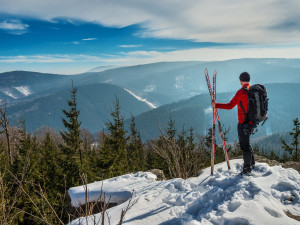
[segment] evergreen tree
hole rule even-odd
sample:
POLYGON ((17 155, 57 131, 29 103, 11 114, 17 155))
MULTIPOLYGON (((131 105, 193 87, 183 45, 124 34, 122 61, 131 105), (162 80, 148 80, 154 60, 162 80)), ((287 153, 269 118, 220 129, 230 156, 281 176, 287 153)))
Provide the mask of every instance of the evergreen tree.
POLYGON ((291 137, 292 135, 293 140, 290 146, 284 139, 281 138, 281 141, 283 149, 290 153, 290 155, 292 155, 293 160, 297 162, 300 159, 299 156, 298 148, 299 144, 298 137, 300 133, 300 126, 299 119, 297 118, 293 120, 294 126, 293 130, 294 131, 290 132, 291 137))
POLYGON ((39 157, 35 154, 38 152, 36 143, 26 131, 25 121, 21 119, 18 123, 18 132, 19 134, 18 139, 17 150, 18 154, 16 155, 14 163, 12 167, 12 171, 14 175, 10 177, 11 181, 15 183, 11 191, 11 195, 13 196, 15 192, 19 192, 19 195, 15 204, 16 213, 17 217, 15 218, 18 224, 41 224, 41 222, 35 219, 32 215, 38 216, 39 208, 33 205, 32 202, 33 200, 37 206, 40 202, 40 200, 37 196, 36 193, 32 193, 32 186, 38 182, 39 178, 37 170, 39 163, 37 162, 39 157), (27 195, 30 194, 30 197, 27 195))
POLYGON ((167 136, 170 140, 174 138, 175 138, 177 131, 175 127, 175 122, 172 118, 170 114, 170 119, 168 123, 168 126, 166 132, 167 136))
POLYGON ((61 131, 60 133, 64 142, 60 147, 62 151, 62 156, 61 160, 62 166, 65 172, 67 186, 68 188, 74 186, 78 185, 80 180, 80 174, 83 170, 83 163, 81 143, 80 134, 80 127, 81 123, 78 118, 80 112, 77 108, 77 104, 76 99, 77 88, 74 87, 72 81, 71 99, 67 101, 68 106, 68 110, 62 110, 67 119, 63 118, 62 117, 62 121, 67 131, 61 131))
MULTIPOLYGON (((64 183, 62 183, 64 170, 63 172, 63 170, 58 163, 61 156, 61 154, 58 150, 56 146, 56 145, 51 138, 49 133, 47 133, 45 138, 42 143, 40 150, 41 157, 43 160, 43 164, 40 168, 39 174, 40 172, 42 179, 42 187, 44 188, 44 192, 48 195, 48 193, 55 193, 55 191, 59 191, 61 193, 65 192, 64 191, 64 183)), ((53 197, 55 196, 50 196, 53 197)))
MULTIPOLYGON (((39 173, 40 178, 38 183, 39 183, 47 200, 50 202, 55 211, 60 213, 62 215, 62 219, 67 222, 68 218, 66 208, 62 203, 65 193, 64 173, 63 168, 60 167, 59 162, 61 155, 53 140, 51 138, 50 133, 47 133, 41 145, 40 150, 40 154, 41 158, 40 162, 39 173)), ((56 224, 57 219, 50 208, 48 204, 43 205, 44 212, 48 219, 52 224, 56 224)))
POLYGON ((140 134, 136 129, 136 126, 135 121, 133 115, 131 118, 131 122, 130 129, 131 133, 129 137, 129 143, 127 148, 128 150, 128 160, 130 171, 133 172, 141 170, 142 172, 145 168, 145 164, 144 153, 143 144, 141 139, 140 134))
POLYGON ((116 96, 116 100, 114 104, 114 109, 111 113, 112 121, 106 123, 106 127, 107 127, 109 131, 109 135, 105 135, 104 141, 100 149, 100 167, 104 169, 105 177, 109 177, 118 176, 124 173, 129 171, 128 164, 127 145, 126 132, 124 128, 124 119, 120 113, 120 106, 118 98, 116 96))

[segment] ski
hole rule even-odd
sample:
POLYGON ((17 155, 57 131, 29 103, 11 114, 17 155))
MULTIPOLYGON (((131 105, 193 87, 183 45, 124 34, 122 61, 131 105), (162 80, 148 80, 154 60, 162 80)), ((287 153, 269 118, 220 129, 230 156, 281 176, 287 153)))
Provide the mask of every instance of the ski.
MULTIPOLYGON (((214 168, 215 148, 215 119, 217 119, 218 127, 218 129, 222 143, 225 159, 227 162, 228 169, 230 169, 230 163, 227 150, 226 144, 223 131, 222 130, 221 124, 217 109, 213 108, 213 121, 212 138, 212 142, 211 161, 211 175, 213 174, 214 168)), ((211 98, 211 100, 216 100, 216 77, 217 73, 218 72, 214 71, 213 78, 213 88, 212 90, 211 85, 207 69, 205 69, 205 74, 206 80, 211 98)))
POLYGON ((227 163, 228 169, 230 169, 230 164, 227 148, 224 135, 221 125, 219 117, 217 110, 216 108, 216 113, 218 124, 218 128, 220 136, 221 142, 222 140, 222 145, 225 158, 225 159, 227 163))
MULTIPOLYGON (((215 130, 216 114, 216 110, 214 106, 213 111, 213 118, 212 135, 212 149, 211 166, 211 175, 212 175, 214 171, 215 157, 216 144, 215 135, 215 130)), ((212 95, 214 100, 216 100, 216 71, 214 71, 213 78, 213 87, 212 92, 213 90, 213 95, 212 95)))

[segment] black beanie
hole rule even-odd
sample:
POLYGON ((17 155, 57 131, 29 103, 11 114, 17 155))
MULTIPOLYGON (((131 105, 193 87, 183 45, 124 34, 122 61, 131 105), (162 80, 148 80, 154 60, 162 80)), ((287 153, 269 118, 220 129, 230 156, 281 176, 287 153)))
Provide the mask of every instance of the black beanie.
POLYGON ((244 72, 242 73, 241 73, 239 77, 240 81, 247 82, 251 81, 250 80, 250 76, 248 72, 244 72))

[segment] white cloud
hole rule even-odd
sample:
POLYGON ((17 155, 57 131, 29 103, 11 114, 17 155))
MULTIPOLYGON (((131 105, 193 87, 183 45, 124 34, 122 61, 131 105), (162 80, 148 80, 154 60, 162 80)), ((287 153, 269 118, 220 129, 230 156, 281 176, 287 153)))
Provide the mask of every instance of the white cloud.
POLYGON ((86 38, 81 40, 85 41, 90 41, 97 40, 97 38, 86 38))
POLYGON ((300 58, 300 46, 292 46, 268 48, 259 46, 256 47, 232 48, 221 47, 209 48, 200 48, 184 50, 179 50, 166 52, 152 51, 136 51, 122 52, 117 55, 96 56, 83 54, 68 54, 38 55, 32 55, 24 56, 26 55, 14 56, 0 56, 0 63, 46 63, 87 62, 99 62, 108 63, 116 65, 128 65, 166 61, 218 61, 243 58, 300 58))
POLYGON ((57 17, 80 19, 86 21, 99 23, 105 26, 119 27, 123 27, 135 24, 140 24, 145 30, 139 33, 143 36, 184 39, 190 39, 198 41, 213 42, 264 43, 300 43, 300 0, 267 0, 263 1, 259 0, 246 1, 234 0, 191 0, 187 1, 177 0, 162 0, 158 1, 140 0, 91 0, 87 1, 77 0, 43 0, 45 1, 35 0, 26 1, 20 0, 2 0, 1 3, 0 13, 28 16, 51 20, 57 17))
POLYGON ((32 55, 6 56, 0 56, 0 63, 60 63, 81 62, 100 62, 104 60, 106 59, 100 57, 88 55, 80 54, 75 54, 67 55, 69 54, 64 55, 60 54, 54 54, 52 55, 32 55))
POLYGON ((140 44, 138 45, 120 45, 117 47, 124 48, 136 48, 144 46, 140 44))
POLYGON ((0 21, 0 29, 6 30, 7 32, 15 34, 21 34, 26 33, 27 29, 30 26, 28 25, 23 23, 19 20, 9 19, 11 20, 8 20, 0 21))

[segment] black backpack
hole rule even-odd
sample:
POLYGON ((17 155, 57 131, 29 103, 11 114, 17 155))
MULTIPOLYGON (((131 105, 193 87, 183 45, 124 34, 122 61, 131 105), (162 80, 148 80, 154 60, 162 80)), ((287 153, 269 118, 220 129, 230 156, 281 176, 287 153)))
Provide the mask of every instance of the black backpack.
POLYGON ((246 111, 240 101, 240 105, 244 112, 247 116, 247 122, 250 122, 254 124, 253 128, 252 133, 255 133, 254 130, 259 124, 261 122, 263 122, 262 125, 266 122, 267 118, 268 105, 267 90, 263 85, 259 84, 255 84, 255 85, 250 86, 249 90, 246 88, 243 89, 246 90, 248 94, 248 113, 246 113, 246 111))

